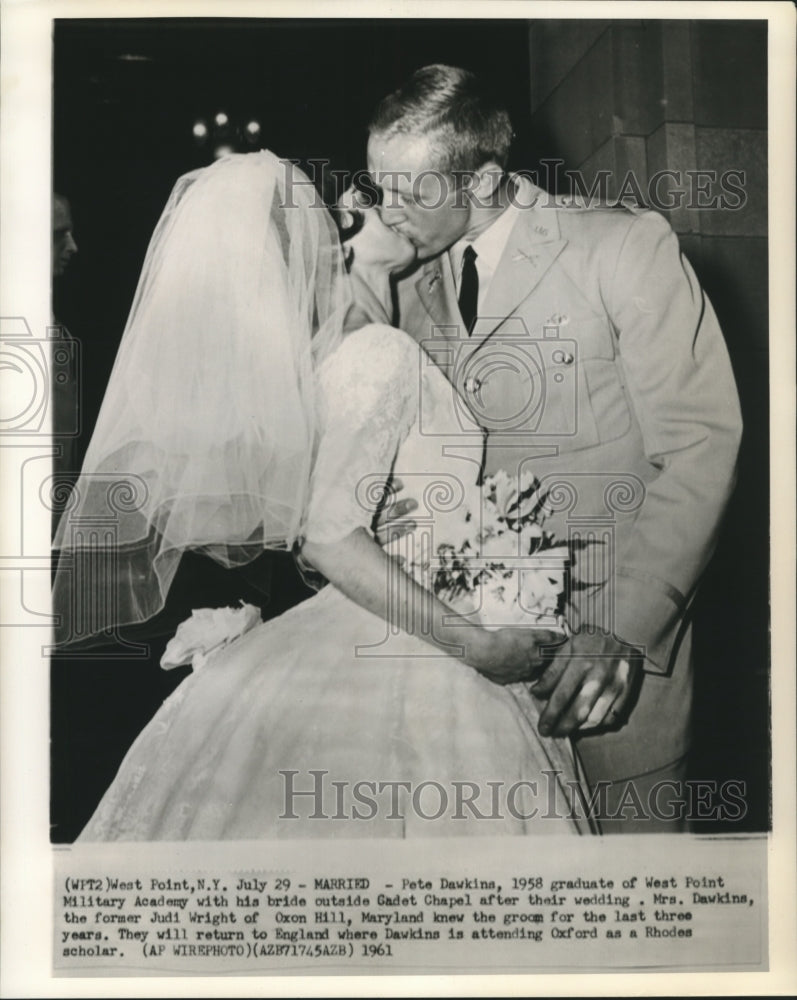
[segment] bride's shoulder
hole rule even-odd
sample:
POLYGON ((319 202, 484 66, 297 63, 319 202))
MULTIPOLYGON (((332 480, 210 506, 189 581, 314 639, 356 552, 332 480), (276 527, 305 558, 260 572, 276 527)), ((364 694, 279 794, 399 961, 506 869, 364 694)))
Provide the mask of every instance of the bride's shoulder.
POLYGON ((346 334, 333 357, 350 359, 360 356, 375 356, 386 364, 392 361, 403 361, 409 358, 417 359, 419 351, 418 345, 407 333, 386 324, 369 323, 356 330, 346 334))
POLYGON ((346 335, 339 346, 323 363, 320 373, 320 382, 327 400, 336 399, 338 406, 346 405, 346 400, 361 409, 366 408, 369 400, 381 407, 391 398, 397 402, 412 397, 418 390, 420 366, 420 348, 409 335, 393 327, 383 324, 368 324, 346 335))
POLYGON ((384 324, 368 324, 347 334, 336 349, 326 360, 322 369, 322 381, 328 383, 330 379, 347 377, 351 379, 365 377, 371 382, 402 381, 411 377, 416 381, 419 369, 420 349, 413 339, 402 331, 384 324))

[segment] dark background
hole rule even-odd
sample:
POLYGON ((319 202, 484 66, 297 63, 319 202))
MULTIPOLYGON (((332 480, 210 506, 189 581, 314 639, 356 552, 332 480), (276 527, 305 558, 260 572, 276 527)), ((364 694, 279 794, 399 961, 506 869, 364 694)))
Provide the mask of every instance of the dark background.
MULTIPOLYGON (((718 549, 695 604, 697 691, 692 778, 746 781, 748 814, 728 830, 763 830, 769 827, 768 632, 768 452, 765 26, 753 22, 357 20, 117 20, 56 20, 54 35, 54 188, 71 199, 79 253, 54 289, 54 314, 82 344, 80 450, 85 451, 120 339, 149 238, 176 177, 213 159, 192 137, 192 123, 222 110, 235 120, 261 122, 263 146, 302 163, 326 157, 332 168, 354 171, 364 167, 366 124, 377 100, 423 64, 446 61, 490 76, 508 103, 517 135, 511 167, 536 169, 540 160, 557 157, 586 175, 606 166, 618 177, 630 168, 644 176, 655 168, 740 165, 748 172, 749 206, 729 220, 681 210, 670 218, 718 313, 737 373, 745 420, 739 482, 718 549)), ((267 618, 309 593, 286 555, 265 555, 245 575, 228 573, 199 557, 186 557, 163 615, 130 639, 149 644, 150 656, 132 660, 111 646, 89 658, 55 658, 52 665, 52 840, 71 842, 88 818, 132 740, 186 671, 163 672, 156 666, 168 636, 193 607, 230 604, 240 597, 262 607, 267 618)))

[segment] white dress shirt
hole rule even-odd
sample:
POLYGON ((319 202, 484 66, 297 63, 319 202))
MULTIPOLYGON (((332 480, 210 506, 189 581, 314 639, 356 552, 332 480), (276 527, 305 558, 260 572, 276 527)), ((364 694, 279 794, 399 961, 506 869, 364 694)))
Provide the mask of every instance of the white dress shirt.
POLYGON ((478 311, 481 311, 490 282, 497 268, 517 218, 518 207, 511 204, 489 226, 475 237, 470 239, 464 238, 453 245, 448 252, 454 278, 457 297, 460 291, 462 272, 462 262, 465 248, 470 242, 477 255, 475 262, 479 281, 478 300, 478 311))

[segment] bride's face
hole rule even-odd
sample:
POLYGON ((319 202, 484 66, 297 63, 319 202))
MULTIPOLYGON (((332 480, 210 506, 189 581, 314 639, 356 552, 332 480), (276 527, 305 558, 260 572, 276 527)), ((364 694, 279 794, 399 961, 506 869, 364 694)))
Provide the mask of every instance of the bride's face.
POLYGON ((382 222, 376 208, 360 207, 355 194, 347 192, 337 206, 344 216, 347 211, 361 215, 362 223, 355 235, 344 241, 344 248, 353 252, 357 266, 376 268, 394 273, 404 270, 416 259, 416 249, 405 237, 382 222))

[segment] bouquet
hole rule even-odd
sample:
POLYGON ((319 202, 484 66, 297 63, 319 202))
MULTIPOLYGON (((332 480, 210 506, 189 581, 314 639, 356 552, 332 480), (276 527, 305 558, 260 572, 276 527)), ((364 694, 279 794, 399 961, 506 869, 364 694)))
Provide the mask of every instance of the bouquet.
POLYGON ((537 479, 528 472, 514 479, 502 471, 483 480, 482 485, 469 491, 457 509, 435 516, 433 552, 423 553, 411 562, 413 577, 459 613, 474 616, 482 627, 493 628, 517 625, 551 628, 562 627, 566 576, 569 559, 568 549, 543 527, 546 511, 537 479))

